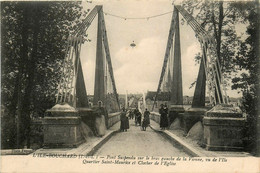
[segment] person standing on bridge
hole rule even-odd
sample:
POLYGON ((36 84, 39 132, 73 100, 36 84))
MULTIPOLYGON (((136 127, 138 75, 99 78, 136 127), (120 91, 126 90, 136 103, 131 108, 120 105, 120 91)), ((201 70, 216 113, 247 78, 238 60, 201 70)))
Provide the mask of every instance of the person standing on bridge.
POLYGON ((133 110, 130 109, 129 116, 130 119, 133 119, 134 118, 134 114, 133 110))
POLYGON ((126 110, 127 114, 126 112, 126 129, 129 129, 129 111, 126 110))
POLYGON ((146 127, 150 124, 150 120, 149 117, 150 113, 147 109, 146 107, 144 114, 144 117, 142 125, 143 130, 146 131, 146 127))
POLYGON ((136 127, 139 122, 139 119, 141 119, 141 114, 138 109, 137 106, 135 110, 134 109, 135 123, 136 127))
POLYGON ((136 122, 136 126, 138 123, 138 126, 141 126, 142 113, 138 110, 137 111, 136 122))
POLYGON ((98 108, 97 106, 95 113, 96 111, 95 127, 96 131, 96 135, 100 137, 104 136, 106 132, 107 127, 106 118, 105 116, 108 116, 105 114, 107 114, 103 106, 103 105, 102 101, 98 101, 98 108))
POLYGON ((160 116, 161 114, 160 121, 160 128, 163 130, 167 129, 165 128, 168 127, 168 118, 167 117, 168 113, 168 109, 166 105, 166 107, 162 104, 161 103, 161 108, 159 110, 160 116))
POLYGON ((121 122, 120 127, 120 131, 124 131, 122 132, 127 131, 127 122, 126 111, 124 107, 123 106, 122 111, 120 117, 121 122))

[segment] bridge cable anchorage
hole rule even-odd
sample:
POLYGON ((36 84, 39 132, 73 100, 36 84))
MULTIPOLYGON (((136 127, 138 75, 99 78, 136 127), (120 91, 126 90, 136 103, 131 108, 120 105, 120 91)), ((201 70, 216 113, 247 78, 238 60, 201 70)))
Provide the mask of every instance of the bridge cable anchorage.
POLYGON ((204 59, 204 65, 206 72, 207 87, 209 91, 209 97, 214 99, 209 103, 214 104, 220 103, 227 103, 227 98, 226 93, 224 96, 223 93, 223 80, 224 80, 221 72, 219 60, 216 52, 217 52, 215 39, 196 21, 194 17, 189 14, 184 8, 179 5, 175 5, 175 6, 185 19, 194 31, 197 36, 198 34, 198 39, 201 44, 201 46, 202 50, 206 49, 204 59))

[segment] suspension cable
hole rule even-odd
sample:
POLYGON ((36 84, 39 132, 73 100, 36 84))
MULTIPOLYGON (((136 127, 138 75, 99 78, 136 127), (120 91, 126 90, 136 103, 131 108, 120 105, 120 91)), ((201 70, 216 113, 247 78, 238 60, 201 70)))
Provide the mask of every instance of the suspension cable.
POLYGON ((113 14, 105 12, 102 12, 106 15, 107 15, 122 19, 126 20, 130 20, 128 19, 133 20, 145 20, 143 19, 149 20, 149 19, 158 17, 163 16, 169 14, 170 14, 174 11, 170 11, 168 12, 159 14, 151 16, 143 17, 126 17, 113 14))

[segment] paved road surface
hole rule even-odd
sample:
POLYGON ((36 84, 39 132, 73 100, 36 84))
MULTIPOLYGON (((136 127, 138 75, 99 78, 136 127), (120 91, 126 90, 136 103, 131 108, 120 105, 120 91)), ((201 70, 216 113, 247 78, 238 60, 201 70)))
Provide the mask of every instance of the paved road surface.
POLYGON ((126 132, 120 132, 115 135, 100 148, 95 154, 96 155, 106 156, 107 155, 138 156, 189 156, 181 150, 177 148, 172 144, 165 138, 156 132, 154 131, 149 127, 147 127, 146 131, 141 131, 140 126, 135 126, 134 124, 134 120, 130 120, 130 129, 126 132))

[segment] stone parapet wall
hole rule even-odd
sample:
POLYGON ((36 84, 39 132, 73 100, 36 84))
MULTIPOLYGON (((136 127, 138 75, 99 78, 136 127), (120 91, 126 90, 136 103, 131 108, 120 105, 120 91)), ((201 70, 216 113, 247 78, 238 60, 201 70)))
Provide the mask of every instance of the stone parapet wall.
POLYGON ((120 116, 121 112, 118 112, 114 113, 108 114, 108 128, 112 127, 114 124, 120 121, 120 116))
POLYGON ((80 118, 81 116, 81 121, 88 126, 91 130, 93 133, 95 130, 95 117, 97 116, 95 112, 91 109, 87 108, 78 108, 79 114, 80 118))
POLYGON ((150 118, 159 124, 160 124, 160 114, 156 112, 151 112, 150 117, 150 118))

